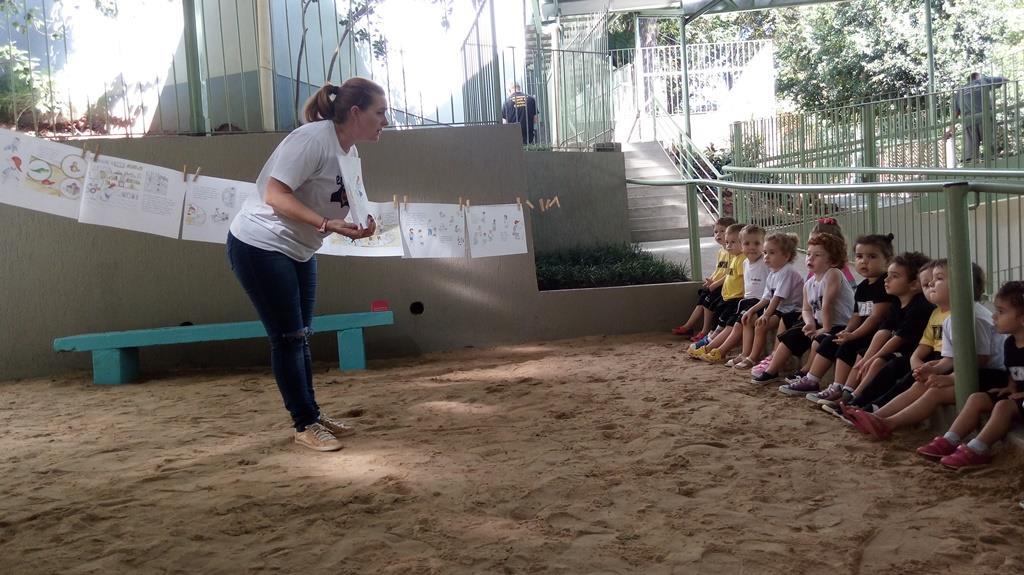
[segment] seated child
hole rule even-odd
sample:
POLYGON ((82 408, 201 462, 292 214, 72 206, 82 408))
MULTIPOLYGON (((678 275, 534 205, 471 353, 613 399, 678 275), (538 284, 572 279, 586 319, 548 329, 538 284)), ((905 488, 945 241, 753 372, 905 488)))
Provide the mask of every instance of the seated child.
POLYGON ((795 257, 798 238, 793 234, 776 233, 766 238, 764 261, 769 271, 760 301, 744 313, 741 319, 743 344, 740 356, 734 360, 733 367, 737 369, 747 369, 753 366, 763 352, 769 332, 774 333, 780 322, 788 329, 798 322, 803 298, 801 274, 792 263, 795 257))
MULTIPOLYGON (((948 290, 939 293, 932 289, 932 280, 936 265, 935 261, 923 265, 918 275, 923 291, 923 296, 931 305, 932 310, 924 324, 919 341, 908 357, 902 352, 887 363, 881 366, 877 360, 862 373, 863 365, 857 365, 858 370, 851 373, 849 386, 856 386, 852 392, 844 393, 842 400, 847 404, 870 411, 874 411, 911 387, 914 381, 913 371, 925 364, 941 359, 942 339, 942 325, 949 314, 948 290)), ((923 306, 918 310, 923 314, 923 306)), ((911 317, 916 314, 908 313, 911 317)))
MULTIPOLYGON (((951 371, 953 367, 954 344, 951 325, 952 314, 945 321, 942 329, 943 335, 942 357, 939 361, 923 365, 914 372, 915 382, 910 388, 873 413, 848 405, 842 405, 842 412, 858 430, 876 439, 887 439, 895 429, 915 424, 927 419, 940 405, 950 405, 955 403, 954 379, 951 371)), ((1002 387, 1006 385, 1006 374, 1003 368, 1003 337, 996 334, 992 313, 978 301, 984 292, 984 271, 973 263, 975 339, 979 370, 978 376, 980 390, 986 392, 991 389, 1002 387)), ((947 263, 940 260, 933 269, 932 290, 947 290, 947 263)))
POLYGON ((731 257, 725 249, 725 232, 728 227, 736 223, 735 219, 728 217, 721 217, 714 224, 713 232, 715 240, 722 248, 718 251, 716 267, 712 275, 705 278, 702 286, 698 292, 698 298, 697 305, 686 323, 672 330, 674 334, 682 336, 692 336, 690 341, 699 341, 711 330, 713 319, 712 311, 721 303, 721 290, 731 257), (700 322, 702 326, 700 332, 695 334, 693 330, 700 322))
MULTIPOLYGON (((917 251, 897 256, 889 266, 885 284, 887 295, 897 299, 892 311, 872 340, 869 347, 850 370, 846 380, 835 380, 852 391, 849 403, 862 407, 897 386, 902 377, 911 373, 910 359, 918 346, 935 306, 922 294, 921 281, 929 279, 930 272, 920 273, 921 269, 930 262, 927 257, 917 251)), ((830 400, 835 401, 843 397, 840 389, 840 397, 830 400)))
MULTIPOLYGON (((744 313, 760 302, 760 296, 764 293, 765 283, 769 270, 764 261, 763 247, 765 231, 756 225, 746 225, 740 233, 743 287, 743 296, 736 305, 719 315, 719 324, 723 329, 702 351, 701 359, 710 363, 718 363, 724 361, 725 354, 742 342, 743 330, 740 320, 744 313)), ((726 302, 730 291, 728 278, 722 292, 726 302)), ((732 367, 735 362, 730 359, 726 367, 732 367)))
POLYGON ((818 384, 830 368, 835 365, 835 382, 823 392, 808 394, 807 399, 821 403, 835 401, 841 398, 847 376, 857 357, 867 349, 875 333, 890 310, 892 299, 885 291, 886 270, 893 255, 893 234, 860 236, 855 243, 855 265, 859 274, 864 278, 856 288, 854 295, 855 309, 846 328, 834 336, 825 336, 814 354, 809 371, 801 376, 811 383, 818 384))
POLYGON ((720 302, 712 311, 715 320, 713 330, 699 341, 692 344, 688 352, 692 358, 702 358, 710 342, 716 340, 728 325, 728 321, 733 315, 744 294, 743 263, 746 259, 744 255, 740 238, 740 233, 744 226, 743 224, 733 224, 726 229, 725 238, 725 248, 730 257, 724 280, 722 285, 720 302))
MULTIPOLYGON (((817 220, 808 237, 808 240, 816 234, 823 233, 830 234, 845 240, 840 226, 835 218, 829 217, 825 217, 817 220)), ((751 375, 756 378, 760 376, 769 366, 774 356, 770 354, 763 359, 751 369, 751 375)), ((852 287, 856 287, 857 283, 847 264, 844 264, 841 270, 843 275, 852 287)), ((810 369, 810 363, 813 358, 813 354, 810 354, 806 364, 795 374, 794 381, 806 374, 810 369)), ((808 271, 807 277, 804 279, 809 279, 813 276, 813 272, 808 271)), ((813 345, 817 347, 817 341, 813 345)))
POLYGON ((1005 283, 996 295, 994 320, 996 332, 1009 335, 1004 342, 1004 362, 1009 374, 1006 386, 972 394, 946 434, 917 449, 918 454, 937 459, 945 466, 955 469, 983 465, 991 461, 990 447, 1006 435, 1014 423, 1024 420, 1024 281, 1012 281, 1005 283), (991 415, 976 437, 965 444, 961 443, 965 436, 979 427, 981 416, 987 413, 991 415))
MULTIPOLYGON (((772 362, 760 376, 753 378, 753 382, 763 384, 778 380, 782 366, 792 357, 799 357, 812 347, 812 342, 824 334, 836 334, 845 329, 853 310, 854 301, 852 288, 840 271, 846 260, 846 246, 844 240, 830 234, 815 234, 808 242, 806 264, 814 275, 804 282, 804 289, 801 321, 791 327, 778 337, 779 344, 774 352, 772 362)), ((789 383, 779 387, 783 393, 795 395, 799 392, 791 390, 789 383)), ((803 396, 810 390, 804 389, 798 393, 803 396)))

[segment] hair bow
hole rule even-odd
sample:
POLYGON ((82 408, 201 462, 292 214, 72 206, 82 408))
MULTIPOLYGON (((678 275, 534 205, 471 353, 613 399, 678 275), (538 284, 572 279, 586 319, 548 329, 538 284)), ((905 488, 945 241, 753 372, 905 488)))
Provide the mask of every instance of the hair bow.
POLYGON ((827 218, 822 218, 818 220, 818 223, 828 225, 837 225, 837 220, 833 218, 829 217, 825 217, 827 218))

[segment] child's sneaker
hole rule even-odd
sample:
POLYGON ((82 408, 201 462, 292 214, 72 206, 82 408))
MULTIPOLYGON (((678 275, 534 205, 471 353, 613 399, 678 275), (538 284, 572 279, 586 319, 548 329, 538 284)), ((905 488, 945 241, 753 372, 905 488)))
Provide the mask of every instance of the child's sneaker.
POLYGON ((766 371, 762 371, 760 375, 752 378, 752 382, 760 384, 766 384, 775 382, 779 380, 778 374, 772 374, 766 371))
POLYGON ((935 459, 939 459, 951 455, 956 452, 957 446, 952 444, 942 436, 936 437, 928 444, 918 448, 916 452, 923 456, 935 459))
POLYGON ((783 384, 778 388, 781 393, 791 396, 805 396, 810 393, 816 393, 819 389, 819 382, 812 382, 805 377, 794 383, 783 384))
POLYGON ((822 410, 834 416, 847 425, 852 427, 855 424, 844 414, 843 409, 840 404, 825 404, 821 406, 822 410))
POLYGON ((702 338, 694 343, 691 347, 700 348, 707 346, 710 342, 710 338, 707 335, 702 338))
POLYGON ((839 401, 842 397, 842 386, 832 383, 826 390, 815 393, 810 393, 806 395, 806 399, 820 405, 833 404, 839 401))
POLYGON ((770 354, 763 359, 755 366, 751 368, 751 375, 755 378, 759 377, 768 367, 771 363, 774 354, 770 354))
POLYGON ((693 342, 697 342, 701 340, 707 336, 707 332, 700 332, 691 336, 691 341, 693 342))
POLYGON ((702 355, 701 360, 710 363, 715 364, 723 362, 724 359, 720 350, 716 348, 708 351, 702 355))
POLYGON ((945 466, 952 469, 958 470, 966 468, 985 465, 991 462, 992 458, 991 454, 979 454, 969 448, 965 445, 961 444, 954 453, 941 458, 940 463, 945 466))
POLYGON ((693 345, 688 349, 687 354, 693 359, 701 359, 706 352, 705 352, 704 348, 700 347, 696 347, 693 345))
POLYGON ((806 372, 798 371, 791 375, 785 378, 785 383, 798 383, 802 378, 806 376, 806 372))

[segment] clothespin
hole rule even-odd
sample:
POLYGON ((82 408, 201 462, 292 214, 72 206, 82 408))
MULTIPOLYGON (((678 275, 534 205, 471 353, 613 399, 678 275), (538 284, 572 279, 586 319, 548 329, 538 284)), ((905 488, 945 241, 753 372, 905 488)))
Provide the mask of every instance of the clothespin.
POLYGON ((522 202, 520 197, 517 197, 516 200, 517 205, 520 211, 522 211, 522 202))
POLYGON ((460 209, 463 207, 463 197, 459 195, 458 202, 460 209))
POLYGON ((87 144, 83 142, 81 154, 81 157, 84 161, 87 152, 88 152, 87 144))
POLYGON ((468 210, 470 206, 470 201, 467 197, 465 204, 465 208, 468 210))
POLYGON ((97 161, 100 157, 100 153, 101 145, 98 143, 95 151, 93 155, 93 161, 97 161))
POLYGON ((201 166, 198 166, 193 176, 192 181, 195 182, 199 176, 201 171, 201 166))
POLYGON ((397 194, 394 194, 393 197, 393 204, 395 209, 398 210, 399 206, 398 198, 397 194))
POLYGON ((403 201, 404 207, 407 211, 408 209, 408 195, 403 195, 403 201))
POLYGON ((558 196, 556 195, 549 206, 549 208, 553 205, 558 207, 561 208, 558 196))
POLYGON ((184 164, 183 167, 182 172, 183 178, 183 182, 187 182, 188 180, 187 168, 187 164, 184 164))
POLYGON ((525 201, 525 202, 528 207, 532 210, 535 209, 534 205, 528 200, 525 201))

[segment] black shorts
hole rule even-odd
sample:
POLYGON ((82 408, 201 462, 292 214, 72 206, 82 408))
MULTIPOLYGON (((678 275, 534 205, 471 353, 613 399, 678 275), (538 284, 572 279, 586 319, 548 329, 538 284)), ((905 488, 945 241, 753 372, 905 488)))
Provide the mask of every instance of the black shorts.
POLYGON ((851 366, 855 363, 857 356, 862 354, 869 348, 872 337, 867 336, 839 344, 835 343, 833 334, 820 336, 817 354, 833 361, 841 361, 851 366))
POLYGON ((978 383, 979 391, 986 392, 990 390, 1005 387, 1008 380, 1008 372, 1002 369, 980 368, 978 371, 978 383))
POLYGON ((723 310, 718 316, 718 326, 723 327, 732 326, 739 322, 745 312, 755 306, 761 300, 757 298, 748 298, 739 300, 725 300, 721 310, 723 310))
POLYGON ((795 311, 783 313, 778 310, 774 311, 775 316, 780 318, 785 329, 789 329, 799 323, 803 326, 802 319, 802 315, 801 311, 795 311))
POLYGON ((698 305, 702 306, 712 311, 713 311, 722 303, 721 292, 721 287, 714 290, 708 290, 702 287, 698 291, 698 305))
MULTIPOLYGON (((778 336, 779 342, 785 345, 794 355, 798 357, 804 354, 811 346, 812 340, 803 333, 804 322, 800 321, 778 336)), ((845 329, 845 325, 841 326, 833 326, 828 333, 834 336, 837 333, 845 329)))

